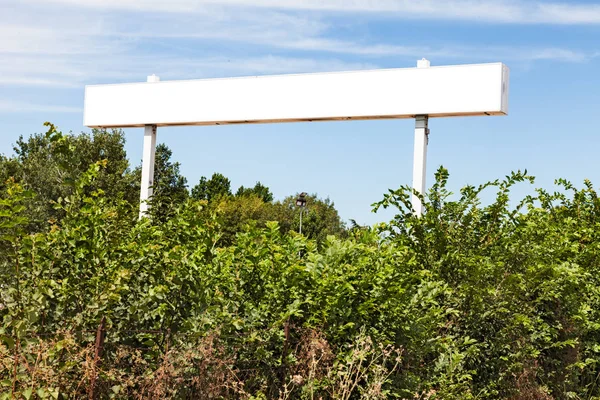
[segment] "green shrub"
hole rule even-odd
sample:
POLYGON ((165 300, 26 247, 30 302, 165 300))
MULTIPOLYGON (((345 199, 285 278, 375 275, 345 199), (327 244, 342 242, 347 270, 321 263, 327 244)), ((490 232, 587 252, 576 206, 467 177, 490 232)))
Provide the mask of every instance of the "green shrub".
POLYGON ((319 244, 298 234, 283 231, 275 221, 260 227, 250 223, 231 245, 222 246, 222 219, 204 210, 207 202, 190 199, 157 222, 151 219, 138 220, 130 202, 118 197, 106 197, 101 189, 89 190, 106 164, 98 161, 74 184, 72 193, 55 205, 65 217, 32 235, 24 205, 35 195, 8 181, 0 205, 0 398, 81 398, 93 394, 102 398, 142 398, 353 399, 357 398, 454 399, 599 399, 600 305, 600 202, 590 182, 581 190, 562 180, 563 191, 552 193, 539 190, 512 208, 508 195, 513 185, 533 180, 523 172, 477 187, 465 187, 456 197, 447 191, 448 172, 440 168, 434 185, 424 200, 426 213, 415 218, 410 207, 410 187, 389 192, 375 207, 396 207, 395 219, 370 229, 355 229, 345 238, 329 236, 319 244), (96 360, 96 329, 104 317, 106 328, 105 342, 96 360), (494 189, 498 192, 492 204, 481 205, 480 192, 494 189))

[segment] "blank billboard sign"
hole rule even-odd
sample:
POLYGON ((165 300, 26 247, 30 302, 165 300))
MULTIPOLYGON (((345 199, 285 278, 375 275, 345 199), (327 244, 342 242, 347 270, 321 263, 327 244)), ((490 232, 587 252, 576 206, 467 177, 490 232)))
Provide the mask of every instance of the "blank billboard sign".
POLYGON ((411 118, 422 114, 431 117, 506 115, 508 111, 509 69, 502 63, 482 64, 344 72, 232 78, 97 85, 90 85, 85 87, 84 125, 95 128, 161 126, 210 125, 281 122, 411 118))

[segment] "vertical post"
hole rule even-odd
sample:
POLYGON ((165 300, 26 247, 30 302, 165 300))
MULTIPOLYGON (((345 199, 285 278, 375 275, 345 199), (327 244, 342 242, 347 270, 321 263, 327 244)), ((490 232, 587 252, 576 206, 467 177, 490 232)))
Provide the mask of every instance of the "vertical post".
MULTIPOLYGON (((426 188, 426 172, 427 150, 429 132, 428 125, 428 115, 419 115, 415 117, 415 132, 413 170, 413 190, 423 195, 424 195, 426 188)), ((419 216, 423 214, 423 205, 420 199, 413 193, 412 200, 412 206, 416 215, 419 216)), ((430 63, 427 59, 423 58, 417 61, 417 68, 421 69, 430 67, 430 63)))
MULTIPOLYGON (((140 206, 139 219, 143 218, 148 213, 149 206, 148 202, 152 196, 154 180, 155 157, 156 147, 156 137, 157 129, 156 125, 146 125, 144 132, 143 152, 141 185, 140 200, 140 206)), ((161 81, 157 75, 147 76, 147 83, 155 83, 161 81)))
MULTIPOLYGON (((413 170, 413 190, 423 195, 426 189, 426 169, 428 137, 429 133, 428 124, 428 116, 416 116, 415 121, 414 161, 413 170)), ((415 212, 415 215, 420 216, 423 212, 423 205, 420 199, 413 193, 412 200, 412 206, 415 212)))
POLYGON ((149 207, 148 201, 150 200, 153 190, 154 170, 156 146, 156 135, 157 127, 154 125, 146 125, 144 133, 143 154, 141 183, 140 202, 140 212, 139 217, 142 218, 147 214, 149 207))
POLYGON ((98 397, 98 393, 96 392, 98 375, 97 369, 101 362, 102 353, 106 334, 106 320, 104 315, 99 326, 98 325, 96 336, 94 357, 93 366, 93 372, 91 378, 89 393, 89 400, 96 400, 98 397))

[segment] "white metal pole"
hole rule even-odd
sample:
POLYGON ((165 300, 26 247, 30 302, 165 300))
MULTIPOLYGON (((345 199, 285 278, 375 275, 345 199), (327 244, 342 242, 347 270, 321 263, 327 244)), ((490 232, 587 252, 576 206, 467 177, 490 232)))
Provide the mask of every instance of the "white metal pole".
MULTIPOLYGON (((426 188, 426 172, 427 150, 429 132, 428 125, 428 115, 419 115, 415 117, 415 136, 414 147, 413 170, 413 190, 416 191, 422 195, 424 195, 426 188)), ((412 200, 412 206, 416 215, 419 216, 423 214, 423 205, 420 199, 413 193, 412 200)), ((430 68, 430 63, 427 59, 423 58, 417 61, 417 68, 430 68)))
MULTIPOLYGON (((427 150, 429 130, 428 127, 428 116, 417 116, 415 120, 414 162, 413 169, 413 189, 422 195, 425 193, 426 187, 426 172, 427 150)), ((420 199, 413 193, 412 200, 412 206, 417 216, 423 215, 423 205, 420 199)))
MULTIPOLYGON (((139 219, 143 218, 147 214, 149 207, 148 203, 151 197, 153 192, 155 163, 156 141, 157 128, 156 125, 146 125, 144 132, 142 167, 141 187, 140 196, 140 206, 139 219)), ((159 77, 153 74, 153 75, 147 77, 147 83, 156 83, 160 81, 159 77)))
POLYGON ((155 150, 156 152, 156 137, 157 127, 154 125, 146 125, 144 133, 143 153, 142 170, 140 201, 140 213, 139 215, 140 219, 147 214, 149 207, 148 202, 152 196, 154 180, 155 150))

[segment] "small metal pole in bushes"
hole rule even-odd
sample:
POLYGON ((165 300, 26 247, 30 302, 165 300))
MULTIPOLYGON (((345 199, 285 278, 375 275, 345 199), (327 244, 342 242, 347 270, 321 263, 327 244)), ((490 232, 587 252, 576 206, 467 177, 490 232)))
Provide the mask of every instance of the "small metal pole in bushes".
POLYGON ((94 400, 97 398, 96 388, 97 384, 97 367, 100 365, 103 347, 106 334, 106 327, 105 325, 106 321, 105 317, 103 317, 97 329, 96 336, 94 357, 92 375, 90 384, 90 388, 89 399, 94 400))

